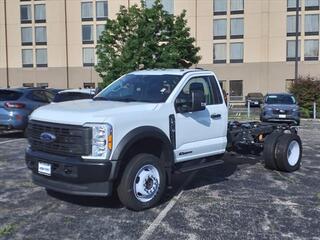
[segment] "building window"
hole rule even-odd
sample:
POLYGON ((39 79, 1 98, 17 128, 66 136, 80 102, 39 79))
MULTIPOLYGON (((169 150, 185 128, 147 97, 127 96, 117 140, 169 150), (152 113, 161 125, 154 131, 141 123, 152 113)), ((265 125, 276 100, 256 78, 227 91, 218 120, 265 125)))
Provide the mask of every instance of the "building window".
POLYGON ((230 63, 242 63, 243 61, 243 43, 231 43, 230 46, 230 63))
POLYGON ((96 26, 96 36, 97 42, 99 40, 101 35, 102 35, 102 33, 105 29, 105 25, 103 24, 99 24, 97 25, 96 26))
POLYGON ((172 0, 163 0, 161 1, 163 6, 164 6, 164 10, 168 12, 169 14, 173 14, 174 12, 174 1, 172 0))
POLYGON ((35 35, 36 45, 46 45, 47 43, 47 38, 46 27, 42 26, 40 27, 35 27, 35 35))
POLYGON ((97 20, 106 20, 108 16, 108 5, 107 1, 97 1, 96 4, 96 16, 97 20))
POLYGON ((25 68, 32 68, 33 66, 33 50, 31 49, 22 49, 22 66, 25 68))
POLYGON ((243 14, 244 12, 244 0, 231 0, 231 14, 243 14))
POLYGON ((243 99, 243 81, 241 80, 230 80, 230 87, 229 91, 230 95, 230 101, 242 101, 243 99))
POLYGON ((319 57, 319 40, 305 40, 304 49, 304 57, 305 61, 318 61, 319 57))
MULTIPOLYGON (((287 16, 287 36, 295 36, 296 34, 296 16, 294 15, 289 15, 291 16, 287 16)), ((301 35, 301 16, 299 16, 299 33, 297 34, 301 35)))
POLYGON ((93 19, 93 13, 92 2, 82 2, 81 5, 81 13, 82 21, 92 21, 93 19))
POLYGON ((317 14, 313 14, 309 15, 305 15, 305 35, 319 35, 319 15, 317 14))
POLYGON ((38 23, 42 23, 46 22, 46 13, 45 4, 36 4, 34 7, 35 22, 38 23))
POLYGON ((216 39, 226 39, 227 31, 227 20, 225 19, 215 19, 214 22, 214 28, 213 30, 214 34, 213 38, 216 39))
POLYGON ((94 89, 95 87, 95 83, 90 82, 89 84, 89 82, 85 82, 84 84, 83 82, 83 87, 86 89, 94 89))
POLYGON ((231 26, 230 31, 231 39, 242 38, 243 38, 244 32, 244 19, 242 18, 232 18, 231 21, 231 26))
POLYGON ((93 25, 82 25, 82 40, 83 44, 93 44, 94 40, 93 42, 93 25))
MULTIPOLYGON (((296 44, 295 40, 288 40, 287 43, 287 61, 295 61, 296 57, 295 56, 295 42, 296 44)), ((301 43, 299 40, 298 47, 298 59, 300 62, 301 43)))
POLYGON ((226 15, 227 13, 227 0, 214 0, 214 5, 213 7, 214 15, 226 15))
MULTIPOLYGON (((163 9, 169 13, 169 14, 173 14, 174 12, 174 1, 172 0, 161 0, 161 4, 163 5, 163 9)), ((145 3, 146 4, 146 8, 152 8, 153 4, 154 6, 155 0, 146 0, 145 3)))
MULTIPOLYGON (((298 0, 287 0, 287 11, 296 11, 296 1, 298 0)), ((299 0, 299 12, 301 9, 301 0, 299 0)))
POLYGON ((31 23, 32 21, 31 5, 21 5, 20 8, 20 13, 21 23, 31 23))
POLYGON ((23 83, 23 85, 21 86, 26 87, 34 87, 34 83, 23 83))
POLYGON ((214 44, 214 52, 213 57, 214 63, 226 63, 226 44, 224 43, 216 43, 218 44, 214 44))
POLYGON ((83 48, 83 66, 94 66, 95 59, 94 52, 94 48, 83 48))
POLYGON ((29 46, 33 44, 32 33, 32 27, 22 27, 21 30, 21 41, 23 46, 29 46))
POLYGON ((319 10, 319 0, 305 0, 305 10, 319 10))
MULTIPOLYGON (((40 88, 48 88, 49 86, 49 84, 47 83, 37 83, 36 86, 40 88)), ((45 91, 45 93, 46 93, 46 92, 45 91)))
POLYGON ((47 49, 36 49, 36 66, 39 67, 45 67, 49 66, 47 64, 47 49))

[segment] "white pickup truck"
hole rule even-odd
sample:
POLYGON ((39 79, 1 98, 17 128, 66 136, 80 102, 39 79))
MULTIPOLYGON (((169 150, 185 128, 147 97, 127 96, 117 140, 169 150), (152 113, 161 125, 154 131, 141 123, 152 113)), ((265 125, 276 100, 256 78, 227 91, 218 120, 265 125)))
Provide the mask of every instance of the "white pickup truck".
POLYGON ((115 187, 122 203, 127 207, 134 210, 142 210, 153 206, 158 203, 167 186, 171 184, 171 176, 175 173, 191 171, 212 166, 221 163, 220 157, 227 151, 233 151, 244 154, 258 154, 263 151, 265 164, 268 168, 290 172, 299 169, 301 160, 301 141, 294 127, 286 124, 266 124, 254 122, 240 123, 236 122, 228 123, 228 112, 219 83, 213 72, 199 69, 174 69, 170 70, 146 70, 129 73, 118 79, 90 100, 80 100, 49 105, 35 110, 30 117, 27 131, 29 146, 26 150, 26 164, 32 172, 33 182, 48 189, 69 194, 95 196, 110 196, 115 187))

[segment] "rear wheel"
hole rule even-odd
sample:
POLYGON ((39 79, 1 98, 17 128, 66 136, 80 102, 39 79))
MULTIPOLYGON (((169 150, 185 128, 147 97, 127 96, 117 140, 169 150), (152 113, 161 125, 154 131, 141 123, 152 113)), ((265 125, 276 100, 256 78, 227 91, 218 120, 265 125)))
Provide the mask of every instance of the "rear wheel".
POLYGON ((279 170, 276 162, 276 158, 275 154, 276 146, 281 135, 282 137, 283 133, 281 132, 274 132, 267 136, 264 144, 263 157, 265 161, 265 167, 272 170, 279 170))
POLYGON ((275 154, 277 163, 278 166, 280 171, 291 172, 295 171, 299 169, 301 165, 302 150, 302 146, 300 137, 296 134, 285 134, 280 137, 277 145, 275 154))
POLYGON ((130 160, 124 171, 119 185, 117 189, 118 194, 119 198, 123 205, 130 209, 137 211, 145 209, 152 207, 158 203, 162 196, 165 189, 166 183, 165 170, 163 166, 158 158, 150 154, 138 154, 130 160))

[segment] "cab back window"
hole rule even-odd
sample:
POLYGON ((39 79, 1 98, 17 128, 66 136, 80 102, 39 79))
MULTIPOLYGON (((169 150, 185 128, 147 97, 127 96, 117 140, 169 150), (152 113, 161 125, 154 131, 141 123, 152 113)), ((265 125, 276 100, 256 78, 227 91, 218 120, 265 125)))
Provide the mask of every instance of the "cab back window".
POLYGON ((0 90, 0 101, 14 101, 19 99, 23 94, 20 92, 9 90, 0 90))

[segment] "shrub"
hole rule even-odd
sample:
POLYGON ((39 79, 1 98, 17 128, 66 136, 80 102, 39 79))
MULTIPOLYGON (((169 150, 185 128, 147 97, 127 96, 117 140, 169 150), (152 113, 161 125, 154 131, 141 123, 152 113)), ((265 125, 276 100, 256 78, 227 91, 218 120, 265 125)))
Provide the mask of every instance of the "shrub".
POLYGON ((296 98, 301 109, 301 116, 304 117, 308 118, 313 116, 313 104, 315 100, 317 104, 317 112, 319 112, 320 110, 320 79, 308 76, 304 77, 300 76, 298 80, 291 85, 290 91, 296 98))

